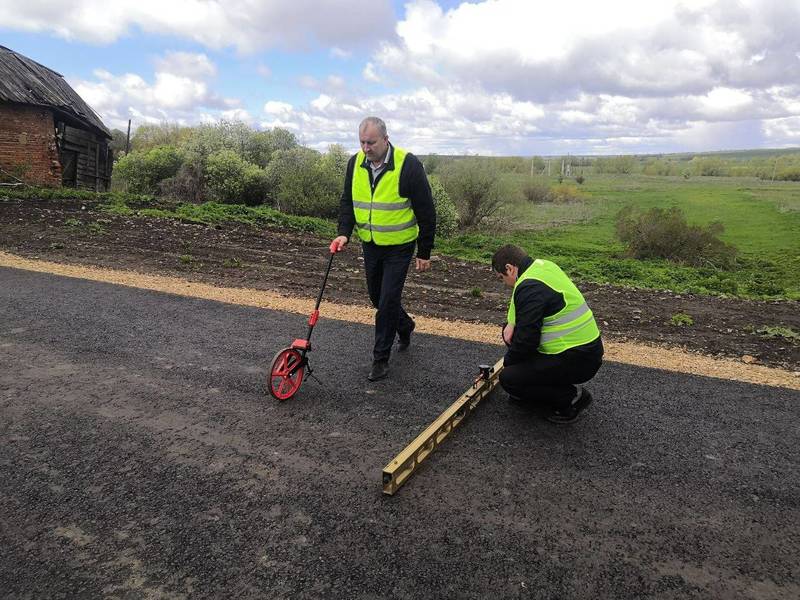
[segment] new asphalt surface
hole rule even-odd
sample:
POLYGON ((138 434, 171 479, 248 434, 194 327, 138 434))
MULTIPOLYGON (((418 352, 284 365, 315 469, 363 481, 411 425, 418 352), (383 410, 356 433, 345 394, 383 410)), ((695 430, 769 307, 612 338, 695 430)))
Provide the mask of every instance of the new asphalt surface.
POLYGON ((502 390, 487 398, 393 498, 381 494, 381 469, 472 383, 479 363, 495 363, 499 347, 415 334, 410 352, 392 358, 390 380, 368 383, 372 328, 336 320, 324 313, 314 333, 311 361, 319 381, 308 380, 296 398, 280 404, 268 395, 265 376, 274 352, 305 333, 306 317, 0 267, 0 596, 4 598, 729 598, 800 598, 800 459, 800 392, 607 363, 589 386, 597 399, 577 424, 565 427, 551 424, 508 402, 502 390))

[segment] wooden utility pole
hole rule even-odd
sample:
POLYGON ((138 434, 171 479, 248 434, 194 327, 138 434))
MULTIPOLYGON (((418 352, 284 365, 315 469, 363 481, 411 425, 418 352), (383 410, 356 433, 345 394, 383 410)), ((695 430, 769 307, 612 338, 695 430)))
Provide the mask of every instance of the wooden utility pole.
POLYGON ((127 132, 126 145, 126 156, 129 152, 130 146, 130 137, 131 123, 131 119, 129 119, 128 124, 127 132))

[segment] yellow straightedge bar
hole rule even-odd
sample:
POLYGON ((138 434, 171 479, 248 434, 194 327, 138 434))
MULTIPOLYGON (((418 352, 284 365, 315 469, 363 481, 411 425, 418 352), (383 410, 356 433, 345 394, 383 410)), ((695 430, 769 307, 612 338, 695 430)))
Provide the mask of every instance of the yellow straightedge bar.
POLYGON ((492 367, 484 364, 480 367, 481 373, 471 387, 463 394, 426 429, 383 469, 383 493, 393 495, 416 470, 419 466, 462 421, 474 410, 481 400, 487 396, 497 384, 503 367, 503 358, 492 367))

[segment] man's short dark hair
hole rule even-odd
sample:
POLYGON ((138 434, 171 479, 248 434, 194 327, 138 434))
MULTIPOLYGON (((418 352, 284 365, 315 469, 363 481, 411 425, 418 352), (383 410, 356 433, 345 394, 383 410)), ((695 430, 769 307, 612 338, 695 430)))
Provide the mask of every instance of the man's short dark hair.
POLYGON ((503 246, 496 251, 492 258, 492 266, 493 270, 499 273, 505 274, 506 270, 506 265, 509 264, 520 268, 529 258, 528 254, 521 248, 515 245, 509 244, 503 246))

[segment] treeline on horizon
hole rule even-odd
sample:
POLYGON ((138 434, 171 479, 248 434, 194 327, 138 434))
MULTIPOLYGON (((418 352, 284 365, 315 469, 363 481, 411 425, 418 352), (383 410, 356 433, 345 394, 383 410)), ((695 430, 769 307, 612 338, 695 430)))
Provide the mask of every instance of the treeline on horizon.
MULTIPOLYGON (((724 151, 616 155, 514 156, 478 156, 438 154, 419 154, 429 174, 435 173, 442 165, 467 158, 479 158, 488 160, 502 173, 513 173, 552 176, 565 175, 565 171, 573 176, 592 174, 639 174, 657 176, 677 176, 755 177, 763 180, 800 181, 800 148, 779 148, 724 151)), ((229 132, 220 137, 239 138, 241 148, 245 146, 244 138, 271 138, 278 140, 275 149, 301 146, 294 133, 286 129, 277 128, 265 131, 254 130, 242 122, 224 121, 196 126, 182 126, 174 123, 146 124, 137 127, 131 139, 130 152, 144 151, 163 145, 180 147, 199 134, 213 130, 229 132)), ((115 128, 112 144, 116 156, 124 156, 127 134, 115 128)), ((343 147, 335 145, 336 152, 346 153, 343 147)))

